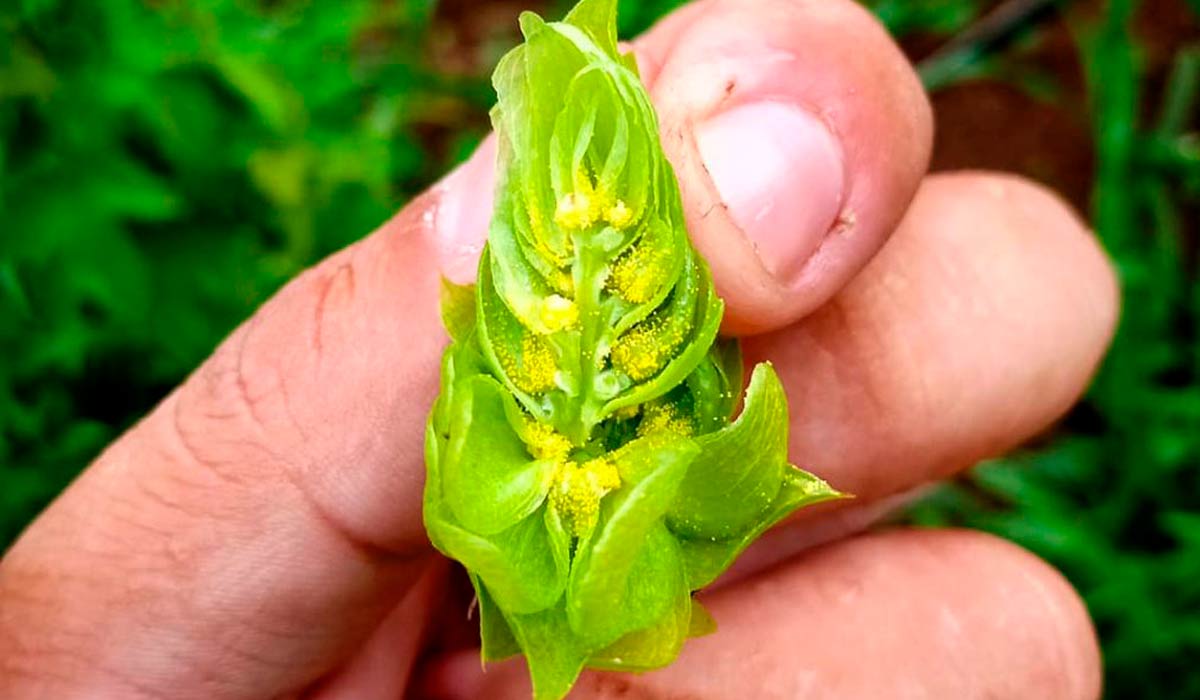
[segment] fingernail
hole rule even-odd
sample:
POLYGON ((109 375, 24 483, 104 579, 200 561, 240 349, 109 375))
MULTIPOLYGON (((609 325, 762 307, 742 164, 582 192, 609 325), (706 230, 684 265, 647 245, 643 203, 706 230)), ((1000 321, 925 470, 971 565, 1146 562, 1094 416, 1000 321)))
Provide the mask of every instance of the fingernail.
POLYGON ((785 102, 768 100, 738 105, 709 118, 697 128, 696 136, 700 155, 732 219, 755 248, 765 267, 781 282, 787 284, 795 278, 837 220, 842 204, 844 183, 844 166, 841 146, 825 124, 811 112, 785 102))
POLYGON ((435 243, 442 275, 455 283, 464 284, 475 282, 479 257, 486 240, 489 222, 492 215, 495 181, 496 139, 489 136, 469 159, 445 177, 437 187, 439 195, 432 213, 435 243))

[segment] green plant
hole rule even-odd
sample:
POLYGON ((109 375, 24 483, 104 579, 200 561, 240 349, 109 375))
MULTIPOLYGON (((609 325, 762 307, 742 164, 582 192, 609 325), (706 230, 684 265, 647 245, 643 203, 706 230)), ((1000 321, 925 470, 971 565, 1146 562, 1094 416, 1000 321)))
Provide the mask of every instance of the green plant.
POLYGON ((687 637, 706 632, 713 624, 690 594, 712 582, 764 530, 799 507, 841 497, 824 482, 787 464, 787 405, 782 386, 768 363, 755 367, 740 418, 729 423, 741 388, 742 368, 736 341, 716 341, 723 308, 706 267, 689 243, 674 175, 660 148, 656 120, 631 58, 616 52, 615 0, 582 0, 562 23, 547 23, 529 12, 520 17, 526 42, 502 59, 494 78, 500 101, 492 116, 501 144, 496 208, 474 288, 447 287, 443 314, 454 341, 445 354, 441 395, 432 412, 427 435, 426 528, 435 547, 466 565, 480 602, 484 660, 525 653, 537 697, 564 696, 583 667, 646 671, 672 662, 687 637))

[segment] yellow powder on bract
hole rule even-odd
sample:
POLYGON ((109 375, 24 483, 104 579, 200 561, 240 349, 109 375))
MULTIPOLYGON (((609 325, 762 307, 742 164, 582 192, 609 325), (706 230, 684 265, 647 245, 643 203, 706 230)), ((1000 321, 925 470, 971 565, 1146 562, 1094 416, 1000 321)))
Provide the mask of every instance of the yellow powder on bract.
POLYGON ((648 244, 642 243, 621 255, 614 263, 606 285, 611 291, 630 303, 640 304, 650 300, 661 285, 664 275, 664 268, 669 260, 669 251, 653 250, 648 244))
POLYGON ((527 445, 531 455, 538 459, 549 459, 557 461, 565 461, 572 449, 572 445, 568 438, 555 430, 551 426, 529 418, 527 422, 526 438, 527 445))
POLYGON ((613 463, 606 458, 600 457, 585 462, 580 468, 588 474, 595 488, 606 494, 620 486, 620 479, 618 471, 613 463))
POLYGON ((613 415, 615 418, 624 420, 636 417, 641 411, 641 405, 631 405, 622 407, 614 411, 613 415))
POLYGON ((504 372, 517 387, 526 393, 535 394, 545 392, 554 386, 554 380, 557 369, 553 352, 546 340, 526 331, 521 338, 520 358, 510 352, 506 344, 498 343, 495 349, 497 357, 504 372))
POLYGON ((644 416, 637 429, 638 436, 643 436, 655 434, 666 434, 689 438, 694 432, 694 427, 690 419, 680 413, 676 407, 670 404, 653 404, 644 406, 644 416))
POLYGON ((654 318, 643 322, 618 339, 611 352, 613 366, 627 375, 635 381, 642 381, 656 374, 674 354, 676 349, 686 338, 684 333, 677 324, 668 324, 654 318))
POLYGON ((615 466, 606 458, 596 458, 581 464, 567 461, 560 464, 549 497, 551 504, 573 535, 580 536, 594 525, 598 516, 600 500, 607 494, 620 486, 619 474, 615 466))

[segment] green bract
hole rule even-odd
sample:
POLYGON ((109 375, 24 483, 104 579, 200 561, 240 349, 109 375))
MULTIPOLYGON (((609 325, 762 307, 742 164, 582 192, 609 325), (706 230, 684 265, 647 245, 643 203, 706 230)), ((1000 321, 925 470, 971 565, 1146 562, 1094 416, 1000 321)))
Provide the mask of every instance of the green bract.
POLYGON ((445 355, 439 396, 427 432, 426 526, 435 547, 466 566, 479 596, 484 660, 525 653, 538 698, 565 695, 583 667, 644 671, 671 663, 687 637, 711 631, 712 623, 691 594, 712 581, 765 529, 799 507, 839 497, 826 483, 787 464, 787 406, 782 386, 768 363, 754 368, 740 418, 730 423, 743 375, 736 342, 716 338, 723 308, 707 268, 687 239, 677 182, 660 148, 655 115, 631 57, 617 53, 614 0, 584 0, 559 24, 525 13, 519 22, 527 41, 504 57, 493 78, 500 98, 492 117, 500 142, 496 206, 475 289, 446 285, 442 312, 453 341, 445 355))

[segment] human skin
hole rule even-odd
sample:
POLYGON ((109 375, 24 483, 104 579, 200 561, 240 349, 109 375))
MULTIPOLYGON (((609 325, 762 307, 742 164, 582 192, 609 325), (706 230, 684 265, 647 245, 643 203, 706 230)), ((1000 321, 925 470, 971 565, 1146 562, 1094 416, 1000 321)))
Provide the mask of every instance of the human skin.
MULTIPOLYGON (((854 503, 793 520, 765 536, 730 577, 703 597, 721 629, 689 643, 676 665, 644 675, 586 673, 577 696, 725 698, 776 697, 1095 698, 1101 690, 1096 639, 1081 601, 1056 571, 1014 546, 977 532, 900 530, 855 534, 898 497, 1020 443, 1048 426, 1079 397, 1111 337, 1118 302, 1113 272, 1084 223, 1050 192, 1018 178, 990 173, 925 174, 933 128, 928 103, 903 56, 869 14, 846 0, 702 0, 677 11, 632 45, 662 122, 663 144, 678 172, 690 232, 727 303, 726 331, 744 336, 748 360, 772 359, 790 396, 792 460, 858 497, 854 503)), ((36 520, 0 562, 0 696, 7 698, 397 698, 409 694, 442 697, 529 697, 520 662, 480 669, 476 649, 421 655, 429 620, 444 602, 445 563, 431 549, 421 527, 422 436, 446 339, 436 310, 440 276, 469 281, 490 215, 493 147, 488 143, 466 164, 364 239, 296 278, 233 333, 191 377, 105 452, 36 520)))

